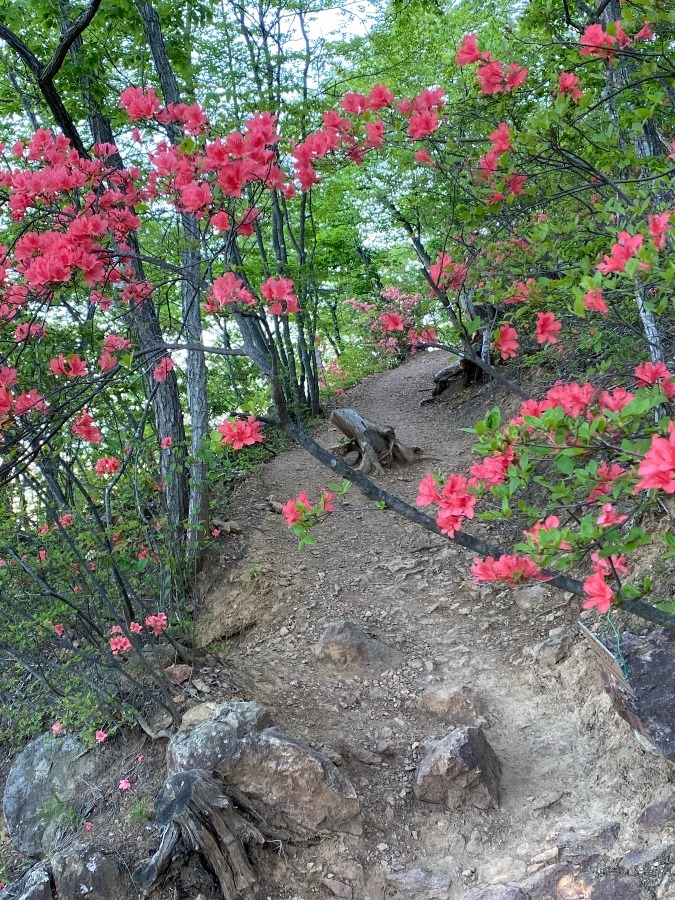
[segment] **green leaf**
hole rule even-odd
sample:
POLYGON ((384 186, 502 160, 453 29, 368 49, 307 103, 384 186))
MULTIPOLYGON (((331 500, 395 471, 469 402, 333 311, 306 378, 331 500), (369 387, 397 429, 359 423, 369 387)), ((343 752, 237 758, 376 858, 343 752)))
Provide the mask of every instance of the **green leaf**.
POLYGON ((572 475, 575 468, 575 463, 573 458, 569 455, 563 454, 559 454, 555 459, 555 466, 558 471, 565 475, 572 475))

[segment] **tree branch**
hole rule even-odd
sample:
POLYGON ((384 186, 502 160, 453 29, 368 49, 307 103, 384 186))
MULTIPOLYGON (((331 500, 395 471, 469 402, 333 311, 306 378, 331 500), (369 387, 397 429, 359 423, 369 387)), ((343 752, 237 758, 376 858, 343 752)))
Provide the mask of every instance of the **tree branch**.
MULTIPOLYGON (((354 469, 322 447, 306 432, 289 419, 280 424, 284 431, 291 436, 316 459, 329 469, 351 482, 367 497, 381 503, 401 516, 431 532, 446 537, 441 530, 436 521, 409 504, 379 487, 368 477, 354 469)), ((638 600, 620 599, 620 605, 625 611, 661 626, 675 634, 675 617, 645 602, 638 600)), ((496 558, 504 554, 504 550, 463 531, 457 531, 453 538, 447 538, 460 546, 485 556, 489 555, 496 558)), ((578 580, 563 574, 556 574, 543 569, 547 585, 581 596, 585 596, 582 583, 578 580)))
POLYGON ((0 38, 4 40, 7 44, 26 64, 33 73, 39 78, 42 68, 41 63, 26 44, 5 25, 0 22, 0 38))
POLYGON ((62 34, 61 40, 48 64, 41 70, 40 81, 51 82, 60 69, 71 46, 90 24, 100 7, 102 0, 92 0, 91 4, 80 14, 62 34))

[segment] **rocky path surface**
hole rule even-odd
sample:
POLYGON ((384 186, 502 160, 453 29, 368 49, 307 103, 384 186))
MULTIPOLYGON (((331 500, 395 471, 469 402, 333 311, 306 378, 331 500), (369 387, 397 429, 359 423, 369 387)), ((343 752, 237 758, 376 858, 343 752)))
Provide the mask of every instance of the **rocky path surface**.
MULTIPOLYGON (((590 897, 593 879, 571 863, 595 861, 595 878, 611 873, 591 896, 645 897, 668 896, 670 847, 665 835, 644 830, 635 821, 645 805, 668 793, 666 764, 644 752, 611 708, 586 642, 576 634, 574 614, 564 596, 537 586, 513 592, 471 585, 467 552, 376 507, 353 490, 316 532, 317 544, 303 552, 268 501, 284 501, 305 489, 315 499, 331 475, 298 448, 279 456, 237 492, 235 516, 252 524, 248 533, 222 543, 222 581, 216 568, 210 572, 205 641, 228 636, 227 665, 243 696, 263 702, 288 734, 328 753, 355 785, 363 811, 363 836, 335 836, 279 864, 275 874, 277 898, 341 897, 366 898, 558 897, 568 899, 590 897), (466 804, 454 809, 417 800, 413 791, 413 773, 429 741, 445 736, 459 719, 453 690, 462 690, 502 766, 499 809, 482 809, 466 804), (356 623, 403 655, 383 672, 350 662, 330 665, 313 652, 327 624, 337 619, 356 623), (624 859, 635 848, 649 850, 638 866, 624 859), (428 873, 427 880, 405 874, 418 869, 428 873), (517 882, 524 894, 498 885, 517 882)), ((387 473, 379 483, 412 502, 421 476, 433 469, 467 471, 472 437, 461 430, 497 403, 508 413, 508 397, 488 387, 449 390, 443 403, 420 407, 419 401, 442 362, 440 355, 427 353, 394 370, 367 379, 341 400, 375 422, 393 425, 402 441, 423 448, 424 460, 387 473)), ((325 447, 338 444, 339 434, 325 425, 316 436, 325 447)))

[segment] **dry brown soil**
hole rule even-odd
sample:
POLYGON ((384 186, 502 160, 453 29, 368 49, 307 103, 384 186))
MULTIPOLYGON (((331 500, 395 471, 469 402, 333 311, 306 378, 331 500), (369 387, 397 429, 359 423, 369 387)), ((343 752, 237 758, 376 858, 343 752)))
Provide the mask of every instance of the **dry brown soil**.
MULTIPOLYGON (((643 806, 669 793, 667 764, 641 750, 627 725, 616 716, 602 688, 594 658, 575 628, 576 613, 565 594, 540 592, 534 606, 526 594, 473 586, 468 569, 472 554, 383 510, 352 490, 316 531, 316 543, 310 550, 298 551, 297 539, 268 504, 269 499, 284 502, 304 488, 314 500, 331 479, 329 472, 298 448, 279 456, 237 490, 231 515, 242 525, 243 534, 223 537, 203 583, 206 599, 201 619, 202 643, 211 643, 225 664, 218 673, 203 673, 210 696, 238 696, 263 702, 286 732, 314 747, 336 751, 362 800, 364 837, 333 837, 278 859, 267 894, 275 900, 333 897, 322 879, 356 878, 362 866, 367 887, 353 896, 377 900, 390 895, 385 874, 417 867, 451 878, 453 900, 477 882, 490 881, 499 869, 521 871, 535 854, 552 846, 551 833, 569 825, 619 821, 619 842, 599 864, 609 869, 628 850, 661 842, 635 825, 643 806), (484 703, 485 733, 503 766, 501 809, 488 812, 469 807, 454 811, 416 801, 411 790, 412 774, 426 741, 442 736, 449 729, 419 705, 424 688, 440 683, 471 687, 484 703), (325 667, 312 653, 326 623, 337 619, 349 619, 405 654, 406 662, 399 670, 370 677, 325 667), (532 649, 557 626, 567 626, 575 641, 570 657, 553 667, 533 660, 532 649), (230 692, 220 689, 226 674, 230 692)), ((443 355, 426 352, 398 368, 368 378, 340 399, 374 422, 393 425, 402 442, 423 448, 425 459, 387 473, 378 483, 413 502, 418 482, 427 471, 467 471, 473 436, 461 431, 497 403, 508 415, 512 402, 500 388, 453 386, 440 404, 419 406, 443 355)), ((326 424, 315 435, 327 447, 339 444, 339 433, 326 424)), ((664 868, 640 875, 651 897, 664 868)), ((499 528, 474 525, 472 530, 498 543, 499 528)))

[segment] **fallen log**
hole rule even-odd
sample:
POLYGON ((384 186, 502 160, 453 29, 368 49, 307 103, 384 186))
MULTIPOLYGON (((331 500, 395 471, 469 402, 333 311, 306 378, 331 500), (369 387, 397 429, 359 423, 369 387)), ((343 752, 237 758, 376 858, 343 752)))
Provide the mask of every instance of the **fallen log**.
POLYGON ((390 465, 394 462, 411 463, 420 457, 422 452, 420 448, 403 445, 396 436, 395 430, 390 426, 381 426, 364 419, 355 409, 337 409, 330 414, 329 421, 350 440, 350 445, 342 448, 345 453, 357 448, 360 455, 360 460, 357 467, 359 471, 365 474, 373 473, 384 474, 383 466, 390 465))

